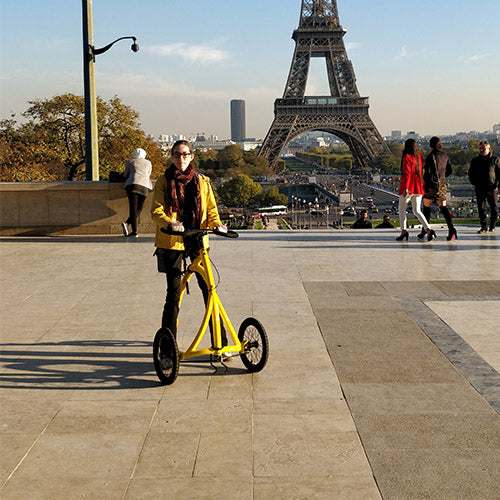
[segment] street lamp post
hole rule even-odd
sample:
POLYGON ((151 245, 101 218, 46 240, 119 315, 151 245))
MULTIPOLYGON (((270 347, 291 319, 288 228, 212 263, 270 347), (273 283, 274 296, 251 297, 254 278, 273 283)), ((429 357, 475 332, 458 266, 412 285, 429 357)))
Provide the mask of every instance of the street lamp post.
POLYGON ((97 111, 95 81, 95 56, 103 53, 110 49, 115 42, 124 39, 132 39, 134 43, 132 44, 131 48, 135 53, 140 49, 136 42, 136 38, 132 36, 122 37, 99 49, 94 48, 93 31, 92 0, 82 0, 83 40, 84 89, 85 132, 86 162, 86 181, 99 181, 99 175, 98 132, 97 123, 97 111))

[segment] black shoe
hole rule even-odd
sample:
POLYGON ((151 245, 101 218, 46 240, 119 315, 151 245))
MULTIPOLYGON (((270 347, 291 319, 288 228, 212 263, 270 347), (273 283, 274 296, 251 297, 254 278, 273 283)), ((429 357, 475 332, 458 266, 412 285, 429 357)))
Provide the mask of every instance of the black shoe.
POLYGON ((437 237, 435 232, 434 230, 430 230, 427 236, 427 240, 430 241, 431 241, 437 237))
POLYGON ((426 236, 427 233, 426 233, 425 229, 421 229, 423 230, 416 236, 421 240, 423 240, 426 236))
POLYGON ((453 229, 449 231, 449 233, 447 237, 447 241, 454 241, 452 240, 457 239, 457 232, 455 228, 453 228, 453 229))
POLYGON ((483 227, 476 233, 481 234, 486 234, 488 231, 489 230, 485 227, 483 227))
POLYGON ((408 231, 404 230, 401 234, 401 235, 396 238, 396 241, 401 241, 405 239, 407 242, 408 240, 409 235, 408 231))
POLYGON ((494 226, 490 226, 489 231, 490 232, 494 232, 496 231, 496 227, 494 226))

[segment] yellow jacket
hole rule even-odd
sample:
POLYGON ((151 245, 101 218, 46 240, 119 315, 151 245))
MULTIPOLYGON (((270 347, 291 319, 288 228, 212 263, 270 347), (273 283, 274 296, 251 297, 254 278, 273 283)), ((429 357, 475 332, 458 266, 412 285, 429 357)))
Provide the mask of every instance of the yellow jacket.
MULTIPOLYGON (((184 250, 183 240, 182 236, 178 236, 166 234, 160 231, 160 228, 166 228, 172 222, 177 222, 177 212, 168 215, 165 210, 165 199, 167 180, 163 174, 156 182, 154 190, 151 211, 152 219, 156 225, 155 247, 174 250, 184 250)), ((214 195, 212 190, 209 177, 198 174, 200 185, 201 209, 200 229, 208 228, 213 229, 222 224, 219 216, 214 195)), ((204 236, 204 246, 208 248, 208 236, 204 236)))

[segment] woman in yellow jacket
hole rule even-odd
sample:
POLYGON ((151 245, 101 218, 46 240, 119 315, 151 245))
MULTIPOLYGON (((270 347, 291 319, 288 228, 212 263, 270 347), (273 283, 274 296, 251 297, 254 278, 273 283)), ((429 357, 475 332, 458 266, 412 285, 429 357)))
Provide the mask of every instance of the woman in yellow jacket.
MULTIPOLYGON (((191 163, 194 155, 191 145, 187 141, 179 140, 173 146, 171 152, 172 164, 166 169, 165 174, 156 181, 151 211, 153 220, 157 226, 155 240, 156 252, 158 263, 158 271, 166 273, 167 285, 167 293, 162 318, 162 328, 169 328, 176 338, 178 309, 182 272, 181 268, 184 250, 183 237, 163 233, 160 228, 168 228, 173 232, 182 232, 186 229, 200 229, 208 228, 223 231, 227 230, 220 220, 213 192, 208 178, 202 175, 197 174, 191 163)), ((196 275, 200 287, 202 291, 205 302, 208 296, 207 286, 201 277, 196 275)), ((204 245, 208 248, 208 236, 204 237, 204 245)), ((197 255, 190 254, 190 259, 194 260, 197 255)), ((225 332, 221 332, 223 336, 223 344, 225 340, 225 332)))

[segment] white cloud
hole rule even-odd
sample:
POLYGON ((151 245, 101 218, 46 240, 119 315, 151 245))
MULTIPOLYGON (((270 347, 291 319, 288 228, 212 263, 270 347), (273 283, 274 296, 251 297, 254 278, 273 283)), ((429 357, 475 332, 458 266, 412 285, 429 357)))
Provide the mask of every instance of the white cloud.
POLYGON ((491 54, 487 53, 484 53, 486 54, 482 54, 474 55, 470 57, 465 60, 465 64, 468 65, 476 62, 489 56, 491 54))
POLYGON ((423 49, 417 50, 408 50, 407 46, 404 44, 396 55, 392 60, 394 61, 409 60, 417 60, 428 59, 434 56, 438 53, 434 50, 423 49))
POLYGON ((229 58, 228 52, 206 45, 191 45, 182 42, 173 44, 144 47, 144 50, 158 55, 177 56, 190 62, 210 63, 223 61, 229 58))
POLYGON ((408 55, 407 48, 405 44, 404 46, 402 46, 398 55, 397 58, 400 59, 406 58, 408 55))

